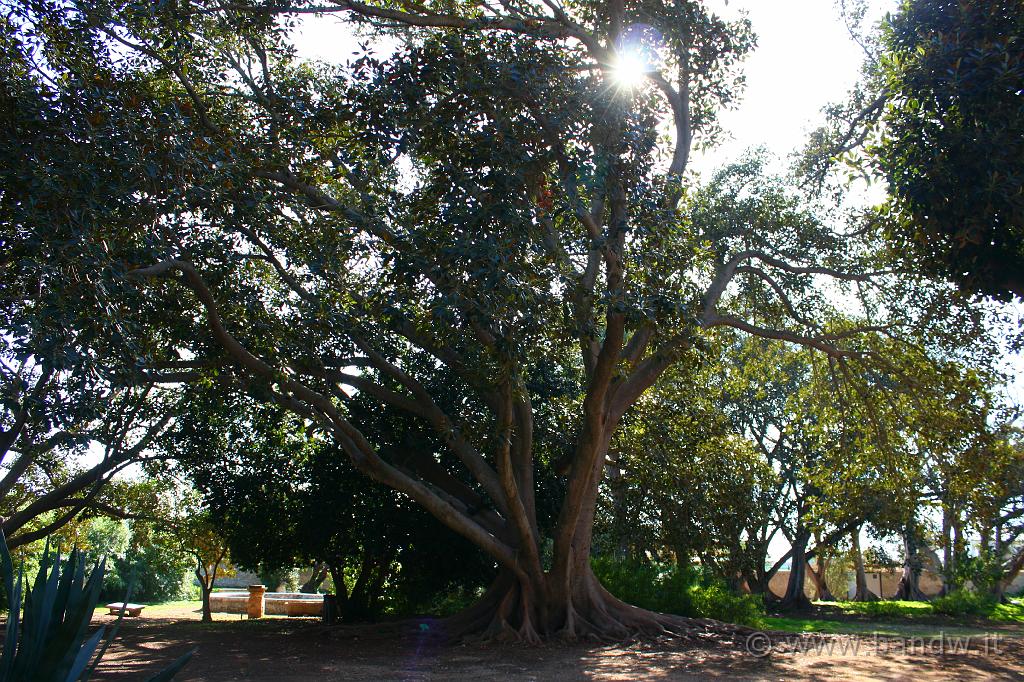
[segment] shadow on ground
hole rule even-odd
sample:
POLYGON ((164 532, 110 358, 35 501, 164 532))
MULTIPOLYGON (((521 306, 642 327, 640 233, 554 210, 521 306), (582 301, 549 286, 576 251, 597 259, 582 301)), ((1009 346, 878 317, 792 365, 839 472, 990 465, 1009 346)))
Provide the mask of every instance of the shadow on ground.
POLYGON ((326 627, 311 619, 270 619, 259 621, 218 621, 207 625, 190 619, 142 618, 125 622, 94 680, 144 680, 187 650, 198 647, 193 660, 177 679, 185 681, 266 680, 555 680, 565 682, 576 680, 907 680, 1024 680, 1024 645, 1019 639, 1003 639, 984 648, 984 642, 973 641, 970 650, 941 653, 932 648, 914 650, 898 640, 841 637, 824 638, 813 645, 781 645, 786 651, 759 658, 745 651, 743 643, 731 646, 662 641, 615 645, 553 644, 541 647, 476 643, 456 645, 444 643, 439 622, 428 620, 381 624, 326 627))

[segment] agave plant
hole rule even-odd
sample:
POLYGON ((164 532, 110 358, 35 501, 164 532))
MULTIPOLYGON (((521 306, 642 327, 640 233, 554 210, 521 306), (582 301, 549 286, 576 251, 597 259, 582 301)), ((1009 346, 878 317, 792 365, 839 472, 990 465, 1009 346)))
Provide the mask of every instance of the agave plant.
MULTIPOLYGON (((102 585, 106 560, 100 562, 86 575, 85 557, 76 549, 62 562, 59 551, 51 554, 48 544, 41 565, 31 589, 25 594, 22 608, 23 577, 21 568, 15 581, 12 559, 2 532, 0 532, 0 567, 9 601, 9 613, 0 662, 0 682, 13 682, 32 679, 42 682, 72 682, 88 680, 116 633, 124 613, 123 608, 108 637, 105 625, 89 635, 88 628, 102 585)), ((186 664, 193 652, 190 651, 152 678, 150 682, 169 680, 186 664)), ((130 598, 131 586, 124 602, 130 598)))

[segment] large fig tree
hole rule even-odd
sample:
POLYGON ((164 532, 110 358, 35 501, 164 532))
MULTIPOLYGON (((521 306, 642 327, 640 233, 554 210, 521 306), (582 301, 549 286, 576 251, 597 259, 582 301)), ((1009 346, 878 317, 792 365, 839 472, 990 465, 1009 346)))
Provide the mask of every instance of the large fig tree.
POLYGON ((952 309, 941 287, 924 296, 912 277, 885 270, 864 230, 837 219, 831 227, 785 186, 765 179, 756 159, 721 177, 715 201, 692 191, 686 164, 694 145, 712 145, 719 133, 717 112, 739 96, 739 62, 754 44, 748 23, 723 21, 698 0, 477 1, 276 3, 185 0, 169 3, 21 0, 6 21, 26 78, 38 81, 37 97, 76 100, 76 93, 104 93, 87 125, 62 133, 68 144, 89 147, 114 138, 139 155, 124 176, 132 189, 120 197, 146 225, 92 225, 81 242, 104 245, 104 271, 117 275, 107 292, 148 312, 165 311, 166 343, 141 347, 137 362, 150 380, 206 382, 288 407, 336 442, 358 470, 405 495, 492 557, 500 574, 478 604, 449 622, 449 633, 506 636, 533 642, 550 637, 624 637, 639 633, 730 629, 644 611, 619 601, 600 584, 589 567, 594 513, 609 444, 624 415, 670 367, 718 327, 801 345, 853 364, 865 358, 868 334, 902 337, 952 309), (347 406, 357 393, 422 419, 444 442, 443 461, 380 452, 347 406), (311 63, 296 56, 295 17, 324 22, 337 17, 339 41, 358 31, 366 45, 346 64, 311 63), (540 457, 561 473, 564 490, 550 537, 538 527, 535 473, 540 457), (546 380, 567 383, 566 399, 538 408, 532 396, 546 380), (537 409, 553 410, 561 433, 538 428, 537 409))

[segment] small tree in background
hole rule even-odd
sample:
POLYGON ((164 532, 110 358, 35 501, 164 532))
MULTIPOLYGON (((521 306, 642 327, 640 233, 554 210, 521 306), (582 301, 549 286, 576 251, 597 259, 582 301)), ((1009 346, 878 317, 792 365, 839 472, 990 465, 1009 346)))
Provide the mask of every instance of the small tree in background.
POLYGON ((194 563, 193 572, 199 584, 202 602, 202 622, 212 622, 210 598, 217 577, 230 577, 237 572, 229 557, 229 551, 227 541, 218 528, 210 512, 205 509, 197 509, 177 523, 174 531, 183 551, 191 557, 194 563))

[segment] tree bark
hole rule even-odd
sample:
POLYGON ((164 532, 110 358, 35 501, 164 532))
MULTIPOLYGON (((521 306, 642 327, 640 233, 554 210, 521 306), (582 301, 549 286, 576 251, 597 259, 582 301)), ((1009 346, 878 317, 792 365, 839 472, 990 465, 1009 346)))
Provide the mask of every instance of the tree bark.
POLYGON ((202 602, 202 622, 212 622, 212 612, 210 602, 210 598, 213 586, 209 578, 197 567, 194 572, 200 585, 202 602))
POLYGON ((958 512, 951 518, 953 535, 953 561, 954 575, 953 586, 958 588, 963 586, 963 577, 959 574, 959 569, 962 560, 966 558, 966 545, 963 530, 963 523, 958 512))
POLYGON ((336 597, 336 603, 338 610, 338 616, 341 617, 344 612, 349 595, 344 575, 344 561, 328 561, 328 568, 334 587, 334 593, 336 597))
POLYGON ((377 617, 383 609, 382 601, 384 594, 384 586, 391 573, 391 569, 393 558, 393 554, 388 554, 376 563, 371 581, 367 584, 366 603, 366 613, 371 617, 377 617))
POLYGON ((820 601, 835 601, 835 597, 831 592, 826 580, 826 572, 828 564, 820 555, 815 560, 816 568, 807 561, 807 573, 811 578, 815 587, 815 600, 820 601))
POLYGON ((904 550, 905 559, 902 573, 896 595, 897 599, 914 601, 923 600, 924 596, 920 589, 920 577, 922 568, 920 559, 916 525, 912 523, 907 525, 903 532, 904 550))
POLYGON ((860 543, 860 529, 858 526, 851 534, 851 539, 853 559, 855 567, 856 583, 855 594, 853 598, 854 601, 875 601, 878 597, 871 592, 868 588, 865 568, 860 543))
POLYGON ((782 564, 778 561, 770 567, 766 566, 770 541, 770 537, 759 536, 756 541, 756 550, 753 555, 756 559, 747 569, 745 574, 746 582, 752 593, 763 595, 766 599, 771 597, 769 587, 771 578, 780 570, 782 564))
POLYGON ((807 562, 806 553, 807 547, 810 537, 810 532, 802 527, 797 527, 792 547, 791 566, 786 592, 776 606, 780 609, 786 609, 805 610, 810 608, 811 604, 805 590, 807 562))
POLYGON ((622 470, 617 461, 608 463, 606 476, 612 500, 613 522, 614 541, 617 555, 623 559, 628 558, 630 554, 630 547, 628 531, 628 506, 625 497, 625 488, 622 470))
POLYGON ((951 533, 951 528, 950 511, 948 505, 943 504, 942 525, 943 549, 943 576, 942 595, 948 594, 952 587, 954 572, 954 563, 951 533))
POLYGON ((593 524, 600 476, 604 469, 606 448, 610 434, 605 433, 593 446, 598 452, 577 453, 569 490, 555 532, 556 540, 551 569, 546 572, 503 568, 484 596, 470 608, 446 620, 442 631, 450 638, 479 638, 539 643, 547 639, 617 641, 642 636, 701 633, 710 638, 733 639, 748 636, 752 629, 711 621, 656 613, 626 604, 605 589, 591 570, 590 557, 593 524), (571 512, 574 496, 579 508, 575 516, 571 512), (589 467, 590 476, 586 476, 581 466, 589 467), (580 486, 574 490, 573 481, 580 486))
POLYGON ((352 589, 347 598, 342 609, 342 619, 347 622, 362 620, 369 617, 368 592, 367 586, 370 581, 373 568, 374 558, 370 553, 366 552, 361 560, 359 571, 352 589))
POLYGON ((535 593, 531 584, 522 582, 513 572, 502 571, 481 599, 470 608, 444 621, 438 631, 450 639, 476 638, 537 644, 547 639, 609 641, 619 641, 640 636, 669 635, 700 635, 705 638, 726 641, 739 641, 755 631, 750 628, 711 621, 657 613, 632 606, 618 599, 604 588, 590 569, 588 561, 586 567, 577 566, 582 572, 567 582, 555 583, 550 573, 543 593, 535 593))
POLYGON ((309 579, 301 586, 299 591, 303 593, 316 593, 328 576, 328 570, 327 565, 323 562, 318 562, 313 565, 309 579))

